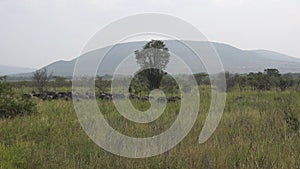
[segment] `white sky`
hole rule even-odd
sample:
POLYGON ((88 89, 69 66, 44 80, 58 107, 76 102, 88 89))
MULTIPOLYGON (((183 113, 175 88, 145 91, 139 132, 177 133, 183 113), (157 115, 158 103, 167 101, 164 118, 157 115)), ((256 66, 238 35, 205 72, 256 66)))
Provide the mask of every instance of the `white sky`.
POLYGON ((41 0, 0 0, 0 51, 1 65, 7 65, 38 68, 58 60, 69 60, 77 57, 85 43, 100 29, 113 21, 129 15, 148 12, 156 12, 168 14, 181 18, 191 23, 195 26, 211 41, 221 42, 229 44, 242 49, 263 49, 272 50, 300 58, 300 0, 192 0, 188 1, 178 0, 150 0, 146 1, 138 0, 41 0))

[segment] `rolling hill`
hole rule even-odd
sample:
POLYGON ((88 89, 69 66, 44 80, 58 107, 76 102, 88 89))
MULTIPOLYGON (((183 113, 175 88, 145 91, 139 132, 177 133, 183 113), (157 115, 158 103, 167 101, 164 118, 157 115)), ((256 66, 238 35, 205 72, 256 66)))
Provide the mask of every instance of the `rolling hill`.
POLYGON ((0 76, 7 75, 17 74, 22 73, 29 73, 34 71, 36 70, 32 68, 16 67, 14 66, 0 65, 0 76))
MULTIPOLYGON (((220 43, 212 43, 219 55, 223 63, 225 70, 234 73, 243 73, 263 71, 266 68, 275 68, 279 69, 281 73, 294 72, 300 73, 300 59, 275 52, 271 51, 263 50, 242 50, 226 44, 220 43)), ((133 54, 135 50, 140 50, 146 42, 138 41, 140 42, 131 42, 119 44, 114 47, 106 56, 103 60, 103 63, 98 72, 99 75, 112 74, 120 62, 125 58, 124 54, 127 51, 131 51, 132 56, 131 59, 134 59, 134 54, 133 54)), ((175 53, 187 63, 191 66, 191 68, 194 72, 201 71, 205 71, 204 66, 194 61, 192 55, 195 55, 189 50, 179 45, 175 41, 169 40, 165 41, 166 45, 169 49, 169 51, 175 53)), ((77 57, 70 61, 58 61, 50 64, 44 67, 50 72, 53 72, 53 75, 60 76, 72 76, 77 57)), ((86 59, 87 64, 97 60, 97 57, 105 51, 110 47, 105 48, 96 50, 92 52, 86 54, 79 57, 79 59, 86 59)), ((192 41, 193 47, 196 47, 198 51, 204 50, 204 49, 208 42, 192 41)), ((14 76, 31 76, 33 73, 27 73, 23 74, 18 74, 14 76)), ((134 66, 128 65, 129 68, 134 66)))

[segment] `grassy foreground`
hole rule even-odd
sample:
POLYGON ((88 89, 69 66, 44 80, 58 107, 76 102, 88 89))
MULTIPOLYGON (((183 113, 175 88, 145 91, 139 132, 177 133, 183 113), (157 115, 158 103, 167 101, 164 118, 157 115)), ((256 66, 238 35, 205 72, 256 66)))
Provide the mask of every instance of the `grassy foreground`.
MULTIPOLYGON (((158 156, 142 159, 130 159, 117 156, 103 150, 90 140, 81 127, 77 119, 72 102, 63 100, 51 101, 34 100, 38 103, 38 113, 29 116, 19 117, 12 119, 0 119, 0 169, 21 168, 67 168, 82 168, 121 169, 140 168, 144 169, 177 168, 290 168, 300 168, 300 137, 296 119, 300 117, 300 93, 268 91, 269 92, 231 92, 227 94, 227 104, 220 124, 215 132, 209 140, 203 144, 198 144, 198 138, 209 108, 209 93, 201 93, 201 109, 196 124, 185 139, 179 144, 168 152, 158 156)), ((105 117, 113 127, 129 135, 138 136, 150 136, 161 132, 169 127, 176 117, 176 112, 179 107, 177 103, 171 103, 164 114, 159 118, 157 123, 151 125, 165 126, 157 132, 148 126, 129 124, 115 111, 111 102, 105 102, 99 102, 99 107, 106 110, 105 117), (126 123, 127 128, 123 129, 126 123)), ((139 103, 140 109, 147 107, 147 103, 139 103)))

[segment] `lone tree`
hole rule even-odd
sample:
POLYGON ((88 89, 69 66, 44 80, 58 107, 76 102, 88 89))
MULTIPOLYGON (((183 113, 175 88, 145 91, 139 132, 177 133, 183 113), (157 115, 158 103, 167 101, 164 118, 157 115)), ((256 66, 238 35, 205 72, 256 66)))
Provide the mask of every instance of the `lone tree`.
POLYGON ((164 71, 166 67, 166 66, 169 62, 169 58, 170 56, 168 48, 166 46, 163 41, 159 40, 152 40, 146 44, 141 51, 137 50, 135 53, 137 62, 140 66, 141 67, 141 71, 138 76, 138 78, 143 78, 147 79, 148 83, 148 88, 151 90, 159 88, 162 77, 166 74, 164 71))
POLYGON ((33 75, 33 80, 39 92, 39 93, 43 93, 45 90, 46 89, 47 91, 47 87, 48 83, 52 76, 52 73, 48 75, 47 70, 46 68, 42 68, 44 69, 37 70, 33 75))

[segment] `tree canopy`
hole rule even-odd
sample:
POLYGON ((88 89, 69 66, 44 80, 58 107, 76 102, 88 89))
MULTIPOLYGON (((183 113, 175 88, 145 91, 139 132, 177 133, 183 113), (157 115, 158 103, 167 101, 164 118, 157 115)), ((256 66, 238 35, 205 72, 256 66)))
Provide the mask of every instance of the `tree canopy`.
POLYGON ((137 76, 139 78, 143 78, 147 79, 148 83, 148 88, 152 90, 153 89, 159 88, 162 77, 166 74, 164 71, 169 61, 170 56, 168 48, 166 46, 163 41, 159 40, 151 40, 151 41, 144 45, 143 49, 140 51, 139 50, 135 51, 136 59, 137 63, 139 64, 141 69, 137 76))

